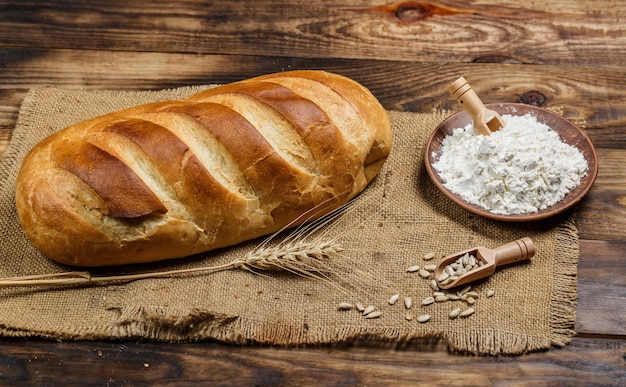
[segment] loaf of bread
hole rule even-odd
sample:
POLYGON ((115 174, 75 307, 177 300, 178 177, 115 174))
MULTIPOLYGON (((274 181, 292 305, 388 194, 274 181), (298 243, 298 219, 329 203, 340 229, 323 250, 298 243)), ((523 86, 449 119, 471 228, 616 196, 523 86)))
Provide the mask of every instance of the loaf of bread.
POLYGON ((182 100, 152 103, 101 116, 73 125, 46 138, 32 149, 23 162, 16 184, 16 206, 25 233, 35 246, 48 257, 60 263, 82 266, 102 266, 149 262, 182 257, 232 245, 274 232, 309 218, 307 212, 319 216, 344 204, 363 190, 379 171, 390 151, 392 135, 389 118, 377 99, 363 86, 345 77, 321 71, 295 71, 267 75, 206 90, 182 100))

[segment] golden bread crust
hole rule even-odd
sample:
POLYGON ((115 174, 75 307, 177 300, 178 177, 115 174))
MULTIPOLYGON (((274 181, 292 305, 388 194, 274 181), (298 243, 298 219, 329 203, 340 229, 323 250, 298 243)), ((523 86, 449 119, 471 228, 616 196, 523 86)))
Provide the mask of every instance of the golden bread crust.
POLYGON ((379 171, 391 149, 391 126, 385 110, 366 88, 345 77, 321 71, 294 71, 263 76, 203 91, 180 101, 156 102, 97 117, 71 126, 45 139, 32 149, 23 162, 16 184, 16 204, 20 220, 28 237, 45 255, 60 263, 83 266, 103 266, 148 262, 181 257, 235 244, 280 230, 322 204, 327 212, 345 203, 363 190, 379 171))

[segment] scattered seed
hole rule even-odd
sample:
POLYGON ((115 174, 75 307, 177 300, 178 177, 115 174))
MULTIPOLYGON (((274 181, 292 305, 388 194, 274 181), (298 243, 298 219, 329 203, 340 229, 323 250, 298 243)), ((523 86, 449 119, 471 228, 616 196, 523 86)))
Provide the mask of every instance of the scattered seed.
POLYGON ((356 309, 360 312, 364 312, 365 308, 362 304, 357 302, 355 305, 356 309))
POLYGON ((373 305, 369 305, 368 307, 364 309, 363 314, 363 315, 367 315, 369 314, 375 310, 375 307, 373 305))
POLYGON ((409 267, 405 270, 408 272, 416 272, 420 270, 420 266, 418 265, 414 265, 409 267))
POLYGON ((444 302, 448 301, 448 297, 444 295, 440 296, 436 296, 435 298, 435 301, 441 303, 439 302, 444 302))
POLYGON ((424 269, 430 272, 434 272, 436 268, 436 265, 432 264, 430 265, 428 265, 424 266, 424 269))
POLYGON ((347 310, 351 310, 354 306, 350 303, 346 302, 340 302, 338 305, 338 310, 343 311, 347 310))
POLYGON ((431 319, 431 315, 427 314, 423 314, 425 315, 419 315, 421 316, 417 317, 417 321, 421 323, 424 323, 430 320, 431 319))
POLYGON ((430 260, 434 258, 435 257, 435 253, 434 252, 430 252, 426 254, 423 257, 424 260, 430 260))
POLYGON ((444 296, 447 294, 444 292, 438 291, 434 291, 436 292, 433 292, 433 296, 435 297, 440 296, 444 296))
POLYGON ((458 317, 461 312, 461 308, 454 308, 449 314, 449 318, 453 319, 457 317, 458 317))
POLYGON ((434 292, 435 291, 439 291, 439 287, 436 280, 434 280, 434 279, 430 281, 430 285, 434 292))
POLYGON ((382 312, 378 310, 375 310, 365 315, 366 320, 367 319, 371 319, 380 317, 382 314, 382 312))
POLYGON ((410 310, 406 312, 405 317, 406 320, 409 321, 413 320, 414 316, 412 310, 411 312, 410 310))
POLYGON ((389 305, 394 305, 397 301, 398 300, 400 295, 399 294, 395 294, 391 296, 388 301, 389 305))
POLYGON ((476 301, 475 300, 473 297, 468 297, 463 300, 468 304, 471 305, 475 304, 476 301))
POLYGON ((488 289, 486 292, 486 297, 489 297, 487 298, 494 296, 495 293, 496 292, 491 289, 488 289))
POLYGON ((475 309, 470 307, 470 308, 463 310, 459 315, 462 317, 467 317, 471 315, 475 312, 475 309))
POLYGON ((424 306, 426 306, 434 303, 435 301, 434 297, 427 297, 423 299, 421 303, 424 306))
POLYGON ((471 289, 472 288, 471 285, 467 285, 467 286, 463 288, 463 289, 459 291, 459 294, 463 294, 469 292, 471 289))
POLYGON ((429 278, 430 276, 430 272, 424 269, 419 269, 419 273, 420 277, 425 278, 429 278))
POLYGON ((405 297, 404 300, 404 302, 406 309, 410 309, 412 305, 412 298, 410 297, 405 297))
POLYGON ((463 298, 460 295, 452 293, 445 293, 445 296, 450 300, 457 301, 455 300, 460 300, 463 298))
POLYGON ((466 297, 479 298, 479 294, 477 292, 473 291, 468 291, 470 292, 465 292, 464 294, 466 297))

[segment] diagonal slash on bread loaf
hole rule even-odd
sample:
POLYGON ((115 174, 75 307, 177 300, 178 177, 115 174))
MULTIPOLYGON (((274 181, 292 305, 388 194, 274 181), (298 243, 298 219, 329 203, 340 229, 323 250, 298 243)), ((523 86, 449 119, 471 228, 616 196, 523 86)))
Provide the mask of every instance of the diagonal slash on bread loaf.
POLYGON ((323 205, 316 218, 344 204, 361 192, 380 170, 391 149, 391 126, 386 111, 366 88, 343 76, 321 71, 293 71, 262 76, 206 90, 179 101, 156 102, 97 117, 71 126, 46 138, 32 149, 23 162, 16 184, 16 206, 24 231, 35 246, 51 259, 66 264, 84 266, 101 266, 148 262, 182 257, 223 247, 275 232, 294 223, 309 211, 323 205))

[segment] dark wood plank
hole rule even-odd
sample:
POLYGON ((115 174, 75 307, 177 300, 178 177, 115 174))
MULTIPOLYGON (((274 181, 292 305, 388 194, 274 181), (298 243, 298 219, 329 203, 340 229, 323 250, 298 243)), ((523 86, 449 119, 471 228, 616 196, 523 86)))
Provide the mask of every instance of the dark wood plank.
POLYGON ((267 73, 296 69, 324 69, 347 75, 362 83, 374 93, 388 109, 404 111, 427 112, 437 108, 459 110, 458 103, 446 92, 446 86, 460 75, 465 76, 484 102, 535 102, 544 107, 562 106, 566 117, 577 122, 585 121, 585 129, 597 147, 621 149, 626 148, 626 140, 619 135, 626 124, 626 69, 622 67, 607 67, 597 68, 586 66, 565 67, 553 66, 535 66, 504 64, 446 64, 368 60, 241 56, 233 55, 208 55, 66 50, 14 49, 0 49, 0 95, 0 99, 11 98, 7 93, 39 86, 129 89, 155 89, 195 84, 224 83, 267 73))
MULTIPOLYGON (((626 167, 626 145, 622 150, 614 149, 598 149, 599 167, 599 174, 592 190, 581 204, 579 213, 578 222, 580 230, 579 234, 581 238, 603 240, 625 240, 626 228, 626 167)), ((623 258, 626 252, 626 247, 622 251, 623 258)), ((626 259, 622 267, 626 270, 626 259)))
POLYGON ((580 243, 581 257, 578 267, 578 292, 576 333, 583 334, 626 335, 626 277, 619 273, 626 273, 626 241, 583 241, 580 243))
POLYGON ((342 1, 318 0, 296 3, 286 0, 244 2, 235 0, 215 2, 146 0, 136 1, 109 0, 85 1, 13 1, 0 1, 0 47, 14 46, 136 51, 285 56, 328 58, 373 58, 397 61, 442 62, 496 62, 572 65, 622 66, 626 58, 626 3, 612 0, 597 0, 592 3, 563 0, 544 2, 497 1, 497 5, 473 2, 399 1, 386 3, 375 1, 346 0, 342 1))
POLYGON ((60 343, 6 339, 0 341, 0 381, 8 384, 22 382, 35 385, 43 385, 62 381, 67 384, 94 385, 192 385, 312 385, 320 383, 325 385, 413 385, 424 383, 431 385, 484 385, 511 384, 524 386, 551 385, 570 386, 589 385, 618 386, 626 384, 626 340, 575 338, 569 346, 547 352, 533 353, 526 356, 493 358, 474 356, 450 356, 441 342, 422 341, 400 346, 371 345, 289 349, 258 347, 243 348, 213 343, 174 344, 126 343, 60 343))

